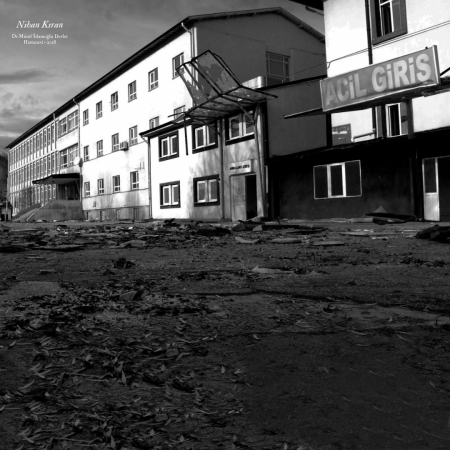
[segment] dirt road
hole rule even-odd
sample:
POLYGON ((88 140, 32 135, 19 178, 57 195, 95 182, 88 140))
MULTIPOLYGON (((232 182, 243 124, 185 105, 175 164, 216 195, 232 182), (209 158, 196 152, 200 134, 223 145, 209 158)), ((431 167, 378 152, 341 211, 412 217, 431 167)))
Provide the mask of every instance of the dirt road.
POLYGON ((4 449, 291 449, 313 450, 448 449, 450 445, 450 361, 450 261, 448 244, 415 239, 416 232, 428 226, 420 223, 380 226, 375 224, 321 223, 327 230, 309 234, 293 234, 290 229, 255 232, 200 233, 196 226, 166 227, 147 224, 13 224, 11 231, 0 233, 0 246, 16 250, 0 254, 0 446, 4 449))

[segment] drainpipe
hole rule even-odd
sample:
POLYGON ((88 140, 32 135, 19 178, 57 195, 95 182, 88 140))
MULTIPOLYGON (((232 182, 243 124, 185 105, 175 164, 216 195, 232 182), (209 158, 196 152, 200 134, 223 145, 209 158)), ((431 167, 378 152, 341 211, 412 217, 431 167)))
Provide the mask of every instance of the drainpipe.
MULTIPOLYGON (((77 105, 78 109, 78 122, 79 120, 78 127, 78 138, 79 156, 81 159, 81 151, 80 130, 81 127, 80 122, 81 119, 80 114, 80 104, 76 102, 75 98, 73 98, 73 102, 77 105)), ((80 201, 82 209, 83 210, 82 198, 83 190, 83 185, 82 168, 82 164, 78 167, 80 167, 80 183, 79 187, 80 201)))
POLYGON ((187 28, 184 24, 184 22, 181 22, 181 26, 185 31, 189 33, 190 37, 190 48, 191 56, 190 54, 191 60, 194 56, 194 48, 193 35, 192 31, 187 28))
MULTIPOLYGON (((372 36, 370 18, 370 9, 369 0, 365 0, 365 5, 366 25, 367 35, 368 55, 369 65, 373 65, 373 59, 372 36)), ((377 131, 376 120, 376 107, 372 107, 372 129, 377 131)), ((378 133, 375 133, 375 139, 378 135, 378 133)))
POLYGON ((218 123, 219 131, 218 135, 219 143, 220 165, 220 181, 219 185, 220 189, 221 217, 221 221, 225 219, 225 185, 224 162, 224 130, 223 119, 219 119, 218 123))
POLYGON ((261 196, 263 209, 263 216, 266 217, 266 206, 265 179, 264 172, 265 168, 264 161, 264 154, 261 150, 259 142, 258 129, 257 125, 259 117, 261 117, 260 112, 260 105, 258 104, 255 109, 254 117, 255 135, 255 141, 258 158, 258 165, 260 181, 261 196))
MULTIPOLYGON (((151 175, 151 152, 150 139, 151 138, 147 137, 148 157, 148 181, 149 201, 149 219, 152 219, 152 196, 151 175)), ((146 137, 143 136, 144 141, 146 137)))

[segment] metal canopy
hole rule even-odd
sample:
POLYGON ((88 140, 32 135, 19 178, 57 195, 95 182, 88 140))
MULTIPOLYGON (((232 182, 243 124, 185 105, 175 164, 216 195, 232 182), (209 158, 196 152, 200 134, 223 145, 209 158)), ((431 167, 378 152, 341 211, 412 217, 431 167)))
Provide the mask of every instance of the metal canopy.
POLYGON ((174 122, 183 122, 186 118, 203 123, 208 123, 238 111, 250 109, 262 102, 275 98, 276 96, 249 88, 242 85, 222 59, 217 55, 208 50, 200 55, 181 65, 176 69, 186 86, 193 100, 194 106, 182 114, 175 117, 174 122))
POLYGON ((367 102, 335 109, 331 111, 324 112, 322 107, 286 115, 284 115, 284 119, 288 119, 326 114, 333 114, 345 112, 358 111, 378 106, 380 106, 392 103, 398 103, 415 98, 431 96, 446 92, 450 92, 450 77, 441 78, 441 84, 427 87, 426 85, 409 91, 403 91, 371 100, 367 102))
POLYGON ((76 173, 71 173, 67 174, 54 174, 41 179, 35 180, 31 183, 41 185, 66 184, 72 182, 81 180, 80 179, 80 174, 76 173))

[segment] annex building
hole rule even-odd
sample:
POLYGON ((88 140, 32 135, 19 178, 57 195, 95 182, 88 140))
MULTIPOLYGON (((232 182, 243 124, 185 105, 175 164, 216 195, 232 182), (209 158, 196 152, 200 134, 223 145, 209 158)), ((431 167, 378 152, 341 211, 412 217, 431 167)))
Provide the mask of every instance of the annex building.
POLYGON ((98 80, 9 144, 9 190, 14 216, 26 212, 30 219, 64 220, 75 219, 109 220, 163 218, 172 217, 198 219, 240 219, 277 212, 280 199, 270 161, 275 157, 326 146, 326 120, 322 117, 312 118, 303 126, 284 120, 283 113, 297 111, 305 105, 321 102, 317 79, 325 75, 325 45, 323 35, 280 7, 187 17, 98 80), (254 111, 241 112, 221 119, 215 124, 204 125, 176 122, 178 117, 193 108, 193 101, 177 70, 183 64, 208 50, 220 56, 237 78, 249 87, 273 93, 273 100, 259 107, 257 116, 254 111), (261 155, 256 152, 256 140, 261 143, 261 155))

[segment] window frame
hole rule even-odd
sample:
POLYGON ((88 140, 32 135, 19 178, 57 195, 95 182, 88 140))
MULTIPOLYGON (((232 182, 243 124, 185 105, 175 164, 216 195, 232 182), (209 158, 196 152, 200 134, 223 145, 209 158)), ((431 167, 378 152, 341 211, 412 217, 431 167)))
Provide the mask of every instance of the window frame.
POLYGON ((180 145, 178 131, 177 129, 176 131, 159 137, 159 160, 162 161, 179 157, 180 152, 179 143, 180 145), (168 143, 168 155, 163 155, 162 151, 163 147, 163 144, 166 140, 168 143), (173 143, 175 137, 177 141, 177 150, 175 153, 173 150, 173 143))
POLYGON ((409 125, 407 120, 406 122, 406 129, 403 133, 402 126, 402 111, 402 104, 406 106, 406 104, 402 102, 399 103, 393 103, 385 105, 386 129, 386 137, 389 138, 404 136, 408 133, 408 127, 409 125), (397 124, 399 132, 398 134, 392 134, 391 108, 395 106, 397 107, 398 115, 398 122, 397 124))
POLYGON ((120 150, 120 146, 119 133, 117 133, 111 136, 112 153, 120 150), (115 142, 116 140, 116 144, 115 142))
POLYGON ((347 161, 335 163, 325 164, 313 166, 313 180, 314 196, 314 200, 325 200, 334 199, 351 198, 362 197, 362 191, 361 160, 350 160, 352 161, 347 161), (347 195, 347 177, 346 164, 354 163, 357 162, 359 166, 359 194, 355 195, 347 195), (316 188, 316 173, 315 168, 326 167, 327 169, 327 197, 317 197, 316 188), (338 166, 342 167, 341 173, 342 175, 342 195, 332 195, 332 186, 331 167, 338 167, 338 166))
POLYGON ((111 111, 114 111, 118 109, 118 91, 117 91, 112 94, 111 95, 111 111))
POLYGON ((97 180, 97 185, 98 195, 103 195, 104 193, 104 179, 102 178, 97 180))
POLYGON ((148 90, 151 91, 159 87, 159 81, 158 72, 158 68, 155 68, 148 73, 148 90), (155 74, 155 76, 153 76, 154 80, 152 82, 152 74, 155 74))
POLYGON ((172 69, 173 79, 180 77, 176 69, 184 63, 184 52, 181 53, 172 58, 172 69), (180 64, 176 65, 176 59, 179 58, 179 56, 181 60, 180 64))
POLYGON ((99 140, 98 142, 97 140, 96 147, 97 153, 97 157, 99 157, 103 156, 103 140, 99 140), (99 148, 100 147, 102 148, 99 148))
POLYGON ((78 128, 78 110, 75 111, 67 116, 67 131, 68 133, 78 128), (73 122, 71 127, 71 121, 73 122))
POLYGON ((180 115, 182 115, 185 111, 186 106, 184 105, 174 109, 173 120, 177 119, 180 115))
POLYGON ((132 171, 134 172, 130 172, 130 189, 133 190, 138 190, 139 188, 139 171, 132 171))
POLYGON ((407 23, 406 2, 405 0, 370 0, 370 17, 371 21, 372 43, 374 45, 390 40, 407 33, 408 31, 407 23), (382 28, 382 17, 381 7, 387 4, 391 4, 391 18, 393 30, 392 32, 384 34, 382 28), (393 5, 397 6, 399 15, 397 19, 400 23, 400 26, 395 27, 395 22, 394 9, 393 5))
POLYGON ((89 161, 89 145, 83 147, 83 153, 84 161, 89 161))
POLYGON ((137 89, 136 80, 128 84, 128 100, 129 102, 134 100, 137 99, 137 89), (131 89, 135 88, 134 89, 134 90, 131 89))
POLYGON ((180 187, 180 181, 171 181, 173 182, 168 182, 160 184, 160 208, 162 209, 177 208, 181 208, 180 187), (173 202, 173 194, 174 188, 178 188, 178 202, 176 203, 173 202), (169 196, 169 202, 167 203, 164 202, 164 191, 168 188, 169 196))
POLYGON ((69 160, 68 149, 66 149, 68 148, 64 149, 59 152, 60 154, 60 168, 63 169, 68 167, 69 160), (64 161, 65 159, 65 163, 64 161))
POLYGON ((85 182, 84 185, 84 197, 90 197, 90 182, 85 182))
POLYGON ((218 147, 217 123, 210 125, 204 125, 192 126, 192 152, 196 153, 216 148, 218 147), (204 141, 204 145, 198 145, 198 133, 199 129, 203 131, 204 141), (211 129, 215 130, 214 131, 214 141, 211 142, 211 129))
POLYGON ((130 127, 129 130, 129 136, 130 146, 135 145, 139 144, 138 143, 137 125, 133 126, 135 127, 130 127), (132 137, 133 133, 135 137, 132 137))
POLYGON ((112 181, 113 193, 120 192, 121 190, 120 179, 120 175, 114 175, 116 176, 112 176, 112 181), (118 183, 115 182, 118 181, 118 183))
POLYGON ((220 204, 220 196, 221 198, 220 189, 220 178, 218 174, 206 176, 198 177, 193 179, 193 189, 194 207, 215 206, 220 204), (205 184, 205 200, 199 200, 198 196, 199 192, 198 190, 200 182, 205 184), (211 199, 211 186, 212 182, 218 183, 216 189, 217 195, 217 199, 211 199))
POLYGON ((151 129, 155 128, 159 126, 159 116, 156 116, 156 117, 149 119, 149 129, 151 129), (152 125, 152 121, 158 122, 154 125, 152 125))
POLYGON ((103 114, 102 105, 102 101, 96 103, 96 119, 97 119, 101 118, 103 114))
POLYGON ((87 109, 83 111, 83 126, 85 126, 89 124, 89 109, 87 109))
MULTIPOLYGON (((228 145, 241 142, 246 140, 255 139, 255 124, 253 124, 253 131, 247 133, 247 117, 244 113, 240 113, 229 117, 226 120, 226 144, 228 145), (232 131, 231 126, 232 122, 237 119, 238 121, 239 136, 231 137, 232 131)), ((255 116, 253 110, 247 111, 247 112, 251 117, 255 116)))
POLYGON ((290 81, 290 58, 289 56, 276 53, 272 52, 266 52, 266 71, 267 75, 266 76, 268 85, 272 85, 285 83, 290 81), (287 72, 282 75, 271 74, 269 70, 270 66, 270 62, 275 62, 283 64, 283 72, 287 72), (283 58, 283 60, 279 61, 275 59, 270 58, 276 57, 283 58), (274 80, 273 84, 270 80, 274 80))

